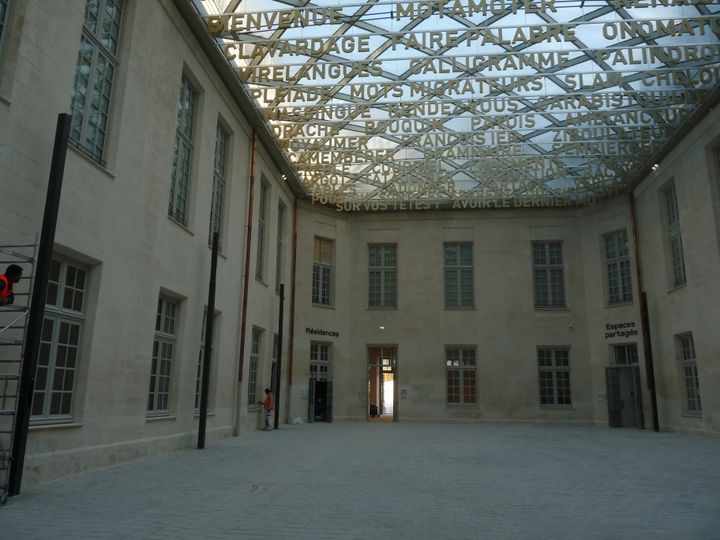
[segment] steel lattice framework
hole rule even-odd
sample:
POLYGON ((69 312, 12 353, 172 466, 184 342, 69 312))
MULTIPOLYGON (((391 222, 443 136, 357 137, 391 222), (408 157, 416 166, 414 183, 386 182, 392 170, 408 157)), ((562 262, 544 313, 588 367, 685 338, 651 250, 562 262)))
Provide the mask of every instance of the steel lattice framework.
POLYGON ((285 149, 308 193, 321 202, 351 203, 347 209, 376 208, 403 201, 417 208, 462 201, 523 200, 533 204, 582 204, 628 189, 657 159, 658 151, 692 119, 720 87, 720 4, 707 0, 419 0, 398 1, 203 0, 208 28, 285 149))

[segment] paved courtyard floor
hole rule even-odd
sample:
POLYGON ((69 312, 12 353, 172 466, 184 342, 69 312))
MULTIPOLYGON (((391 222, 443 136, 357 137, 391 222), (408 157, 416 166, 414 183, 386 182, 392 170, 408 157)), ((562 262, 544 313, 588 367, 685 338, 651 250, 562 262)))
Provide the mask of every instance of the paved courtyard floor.
POLYGON ((623 429, 517 426, 513 425, 338 423, 280 427, 279 431, 251 433, 214 443, 202 451, 188 450, 152 457, 28 488, 0 509, 0 540, 59 539, 227 539, 231 538, 348 539, 720 539, 720 439, 623 429))

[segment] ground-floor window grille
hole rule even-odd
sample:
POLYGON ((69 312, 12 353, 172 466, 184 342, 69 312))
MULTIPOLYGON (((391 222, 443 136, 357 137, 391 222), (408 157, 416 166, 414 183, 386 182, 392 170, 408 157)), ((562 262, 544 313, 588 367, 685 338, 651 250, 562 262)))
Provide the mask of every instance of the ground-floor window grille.
POLYGON ((698 415, 702 415, 702 407, 700 393, 699 381, 693 337, 691 333, 677 337, 679 346, 681 366, 683 373, 686 410, 686 414, 698 415))
POLYGON ((176 338, 175 328, 177 313, 177 303, 161 295, 158 302, 155 331, 153 346, 148 402, 148 412, 152 414, 167 414, 170 392, 170 385, 176 338))
POLYGON ((85 316, 86 296, 88 278, 86 269, 62 259, 53 258, 51 262, 40 346, 31 411, 33 421, 72 421, 72 401, 79 359, 80 343, 85 316))
POLYGON ((475 350, 471 348, 447 348, 446 353, 447 383, 447 404, 472 404, 476 403, 476 367, 475 350))
POLYGON ((32 412, 33 420, 71 418, 73 389, 79 354, 79 350, 82 321, 56 316, 44 318, 42 330, 40 349, 38 360, 32 406, 32 412))
POLYGON ((538 352, 539 383, 540 401, 540 406, 551 406, 556 405, 567 406, 571 405, 569 354, 568 349, 560 348, 562 349, 540 348, 538 352))
POLYGON ((248 406, 253 406, 257 405, 257 379, 258 369, 261 347, 262 330, 254 329, 252 333, 251 352, 250 357, 248 381, 248 406))
POLYGON ((325 381, 329 380, 329 351, 330 345, 313 343, 310 350, 310 362, 309 377, 311 381, 325 381))

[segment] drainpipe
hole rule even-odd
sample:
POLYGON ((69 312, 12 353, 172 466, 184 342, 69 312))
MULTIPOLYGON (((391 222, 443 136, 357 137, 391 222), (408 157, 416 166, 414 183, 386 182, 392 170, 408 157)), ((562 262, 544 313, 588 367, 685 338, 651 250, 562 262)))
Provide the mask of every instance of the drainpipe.
POLYGON ((240 344, 238 378, 238 386, 236 412, 236 420, 234 428, 234 435, 237 436, 239 431, 241 400, 241 388, 242 376, 244 365, 244 356, 246 333, 249 278, 252 230, 254 191, 254 182, 256 162, 256 154, 257 132, 253 129, 251 148, 251 160, 249 184, 248 207, 248 214, 246 230, 245 269, 244 268, 243 297, 240 336, 240 344))
POLYGON ((291 275, 291 289, 289 323, 288 350, 288 366, 287 370, 288 376, 288 389, 286 403, 286 418, 290 419, 290 402, 293 372, 294 333, 295 313, 296 275, 297 240, 298 220, 298 205, 297 198, 295 198, 293 206, 292 252, 291 275))
POLYGON ((653 427, 655 432, 659 432, 659 426, 657 402, 654 368, 650 335, 649 315, 647 301, 647 294, 643 287, 641 265, 638 242, 636 211, 634 194, 630 192, 629 197, 631 217, 633 249, 636 265, 636 280, 638 285, 641 316, 641 327, 643 342, 643 348, 647 381, 647 387, 650 393, 653 427))

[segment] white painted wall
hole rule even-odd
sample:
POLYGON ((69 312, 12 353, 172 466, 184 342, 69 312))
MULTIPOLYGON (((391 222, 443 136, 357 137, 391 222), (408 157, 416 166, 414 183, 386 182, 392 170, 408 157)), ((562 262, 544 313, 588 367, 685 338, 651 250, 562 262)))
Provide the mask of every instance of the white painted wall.
MULTIPOLYGON (((238 384, 241 318, 252 129, 170 2, 126 2, 107 142, 107 165, 103 168, 72 148, 68 151, 55 251, 89 267, 86 316, 73 402, 72 423, 52 425, 33 423, 29 438, 25 481, 30 483, 155 452, 195 445, 198 419, 194 412, 194 392, 203 311, 207 298, 211 254, 208 238, 216 128, 219 117, 232 132, 225 207, 225 241, 218 265, 216 310, 221 313, 216 338, 208 434, 209 440, 258 427, 260 412, 247 407, 247 361, 243 366, 242 383, 238 384), (201 92, 195 129, 188 224, 185 228, 168 218, 167 211, 181 74, 188 73, 201 92), (181 301, 168 417, 145 418, 156 308, 160 290, 181 301)), ((31 240, 40 229, 57 113, 69 111, 85 0, 64 2, 19 2, 11 28, 10 43, 0 67, 0 145, 0 175, 4 197, 0 198, 0 243, 15 244, 31 240)), ((278 297, 275 292, 277 202, 282 199, 288 209, 284 247, 285 275, 289 279, 293 196, 259 143, 255 175, 255 202, 257 206, 261 174, 271 185, 266 236, 267 285, 254 280, 255 235, 251 251, 247 328, 264 327, 271 333, 277 325, 278 297)), ((258 386, 269 384, 272 340, 261 358, 258 386)))

